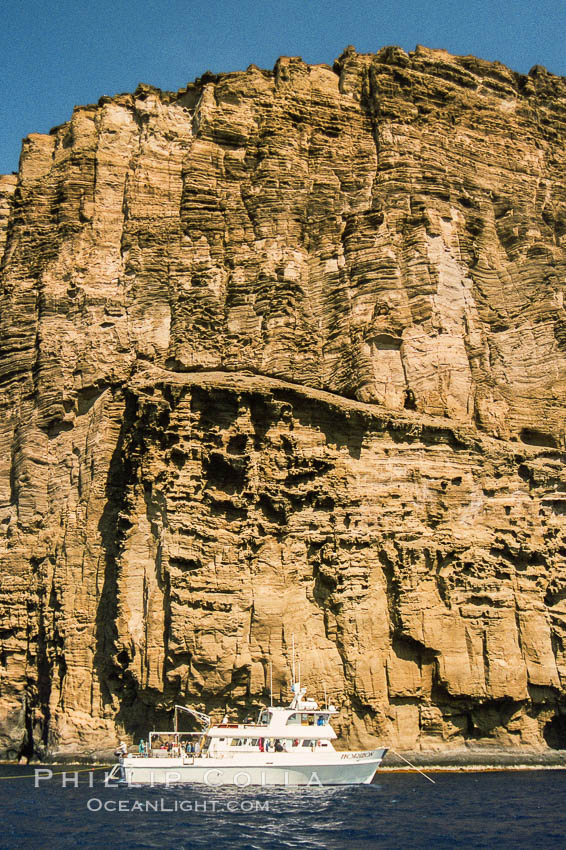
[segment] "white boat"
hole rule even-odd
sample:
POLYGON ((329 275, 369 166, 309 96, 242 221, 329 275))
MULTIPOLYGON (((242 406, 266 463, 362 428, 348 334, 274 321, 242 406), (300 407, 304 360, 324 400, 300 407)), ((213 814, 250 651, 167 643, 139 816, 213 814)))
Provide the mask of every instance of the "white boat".
POLYGON ((336 751, 332 743, 337 736, 331 725, 332 716, 338 711, 331 705, 321 709, 314 700, 305 699, 306 689, 294 684, 292 702, 286 707, 271 706, 261 710, 257 722, 233 723, 225 717, 222 723, 213 726, 208 715, 180 706, 175 706, 174 732, 150 732, 147 750, 135 753, 122 752, 109 777, 131 785, 174 785, 182 783, 201 783, 212 787, 230 785, 238 787, 257 786, 309 786, 370 784, 387 750, 380 748, 364 751, 336 751), (178 711, 188 712, 204 724, 201 732, 178 732, 178 711))

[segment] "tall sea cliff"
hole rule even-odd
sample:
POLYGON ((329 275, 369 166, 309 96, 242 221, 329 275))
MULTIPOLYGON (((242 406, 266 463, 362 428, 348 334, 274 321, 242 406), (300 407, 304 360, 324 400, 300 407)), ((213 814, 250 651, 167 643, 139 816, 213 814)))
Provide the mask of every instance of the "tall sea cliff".
POLYGON ((175 702, 219 713, 228 705, 247 714, 265 699, 271 660, 276 699, 289 697, 292 634, 310 694, 321 699, 324 687, 339 709, 341 743, 364 747, 378 740, 398 748, 432 750, 491 745, 526 749, 566 748, 566 308, 566 81, 537 66, 524 76, 498 64, 419 47, 411 54, 389 46, 372 55, 347 48, 332 67, 282 57, 273 68, 204 76, 173 94, 143 84, 135 91, 76 108, 68 124, 24 140, 18 174, 0 177, 0 755, 36 757, 105 751, 121 736, 135 737, 166 721, 175 702))

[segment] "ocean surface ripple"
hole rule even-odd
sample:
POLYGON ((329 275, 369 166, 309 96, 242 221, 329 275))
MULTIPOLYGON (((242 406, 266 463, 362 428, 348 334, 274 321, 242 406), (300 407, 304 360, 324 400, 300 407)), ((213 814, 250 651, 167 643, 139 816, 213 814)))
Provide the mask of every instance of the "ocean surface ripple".
POLYGON ((53 767, 53 778, 40 781, 36 789, 33 768, 2 765, 0 771, 2 778, 0 848, 86 848, 90 850, 174 848, 178 850, 204 850, 230 847, 236 850, 265 850, 272 848, 307 850, 341 850, 347 846, 360 850, 372 848, 494 848, 505 850, 520 847, 555 848, 566 844, 566 808, 564 804, 566 771, 434 773, 435 785, 416 774, 379 774, 373 785, 325 788, 210 788, 202 786, 126 788, 104 787, 102 771, 73 774, 74 767, 66 767, 66 777, 57 774, 63 768, 53 767))

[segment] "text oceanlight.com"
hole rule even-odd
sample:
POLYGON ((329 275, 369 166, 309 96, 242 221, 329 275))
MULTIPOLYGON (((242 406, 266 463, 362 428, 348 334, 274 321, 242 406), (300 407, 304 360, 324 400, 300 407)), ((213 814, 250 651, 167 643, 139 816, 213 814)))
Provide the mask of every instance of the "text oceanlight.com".
POLYGON ((140 800, 115 799, 105 800, 94 797, 87 800, 87 809, 91 812, 159 812, 167 813, 182 812, 208 813, 231 812, 238 812, 249 813, 259 811, 269 811, 269 801, 251 800, 191 800, 187 799, 181 800, 168 800, 164 798, 140 800))

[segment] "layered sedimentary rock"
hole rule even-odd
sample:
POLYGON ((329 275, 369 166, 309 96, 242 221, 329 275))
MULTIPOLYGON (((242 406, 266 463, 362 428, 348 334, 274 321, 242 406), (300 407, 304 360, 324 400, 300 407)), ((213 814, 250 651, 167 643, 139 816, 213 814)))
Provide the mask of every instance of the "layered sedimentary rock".
POLYGON ((175 94, 140 85, 137 91, 76 108, 68 124, 25 140, 18 174, 0 178, 1 327, 0 336, 0 749, 10 755, 101 750, 113 745, 117 733, 135 736, 166 720, 176 701, 216 712, 231 704, 247 714, 265 698, 270 659, 278 697, 289 696, 292 634, 301 657, 303 679, 320 699, 325 687, 340 709, 341 741, 364 746, 378 739, 400 747, 429 749, 483 743, 536 748, 566 746, 566 484, 565 455, 566 315, 563 304, 566 262, 566 81, 536 67, 525 77, 497 64, 420 48, 410 55, 396 47, 361 56, 349 47, 332 68, 282 57, 273 69, 204 76, 175 94))

